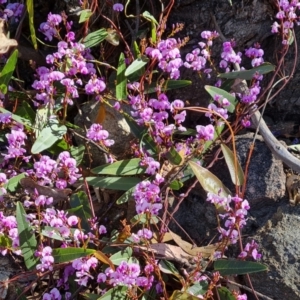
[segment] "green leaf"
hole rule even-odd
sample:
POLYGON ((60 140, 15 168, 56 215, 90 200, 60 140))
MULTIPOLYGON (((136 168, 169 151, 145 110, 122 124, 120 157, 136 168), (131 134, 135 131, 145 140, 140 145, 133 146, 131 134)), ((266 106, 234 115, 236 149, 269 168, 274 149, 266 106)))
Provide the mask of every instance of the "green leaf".
POLYGON ((220 287, 219 289, 218 287, 218 292, 220 300, 234 300, 237 298, 235 297, 234 297, 230 291, 225 287, 220 287))
POLYGON ((288 149, 293 151, 297 153, 300 153, 300 144, 295 144, 297 145, 291 145, 287 146, 288 149))
POLYGON ((155 156, 155 155, 157 152, 157 148, 156 144, 151 136, 147 133, 144 133, 140 138, 140 147, 141 149, 145 149, 149 154, 151 156, 155 156))
POLYGON ((12 242, 11 238, 4 234, 2 235, 0 235, 0 247, 3 248, 10 249, 12 246, 12 242))
POLYGON ((25 173, 20 173, 22 174, 19 174, 9 179, 7 183, 6 183, 4 187, 9 191, 14 193, 15 191, 16 193, 16 189, 19 184, 20 179, 24 178, 25 177, 25 173))
POLYGON ((151 40, 153 44, 155 44, 157 39, 156 36, 157 34, 156 25, 158 25, 158 23, 154 17, 147 11, 145 11, 142 15, 146 20, 150 21, 151 25, 151 40))
POLYGON ((188 292, 194 295, 204 295, 207 291, 209 286, 207 281, 200 281, 202 282, 197 282, 197 283, 189 287, 187 291, 188 292))
POLYGON ((233 260, 218 260, 214 262, 214 269, 215 271, 219 271, 222 276, 229 275, 240 275, 254 273, 258 272, 267 271, 267 266, 264 265, 256 262, 247 261, 233 260))
POLYGON ((102 28, 87 35, 84 39, 84 41, 81 40, 81 41, 85 46, 87 48, 91 48, 101 43, 106 38, 107 34, 108 34, 106 29, 102 28))
POLYGON ((131 188, 138 184, 141 180, 139 178, 133 177, 104 177, 106 178, 100 177, 87 177, 86 179, 89 185, 96 187, 107 189, 118 190, 124 190, 126 191, 131 188))
POLYGON ((263 63, 263 64, 250 70, 246 70, 233 72, 223 73, 218 75, 218 77, 223 78, 231 79, 235 79, 237 78, 247 80, 251 80, 255 74, 265 74, 271 72, 275 70, 275 66, 269 63, 263 63))
POLYGON ((93 254, 96 250, 92 249, 77 248, 71 247, 67 247, 69 248, 59 248, 53 249, 52 255, 54 258, 55 263, 63 263, 72 261, 75 259, 88 256, 93 254))
POLYGON ((79 23, 82 23, 88 20, 91 16, 93 14, 91 10, 89 9, 84 9, 86 10, 82 10, 80 13, 79 23))
POLYGON ((198 300, 200 299, 196 296, 195 296, 183 291, 175 290, 169 299, 170 300, 198 300))
POLYGON ((114 265, 120 265, 121 262, 124 261, 128 262, 128 260, 131 256, 132 257, 133 250, 129 247, 128 247, 123 250, 116 253, 111 256, 110 255, 110 259, 114 265))
POLYGON ((195 162, 193 161, 189 161, 189 164, 192 170, 196 176, 204 190, 211 193, 222 196, 222 197, 226 197, 231 194, 230 193, 230 192, 222 182, 215 175, 205 168, 199 165, 195 162))
POLYGON ((288 41, 287 39, 288 45, 292 45, 294 41, 294 37, 293 32, 290 28, 288 31, 289 32, 288 35, 288 41))
POLYGON ((231 113, 233 113, 238 102, 236 98, 232 95, 224 90, 213 86, 206 85, 205 88, 205 89, 210 95, 213 99, 215 96, 216 95, 220 95, 224 98, 226 98, 230 103, 231 104, 227 107, 225 108, 231 113))
POLYGON ((171 274, 179 278, 181 278, 182 277, 177 269, 174 265, 174 264, 167 260, 161 260, 158 265, 160 270, 164 273, 167 274, 171 274))
POLYGON ((34 111, 27 101, 22 101, 21 105, 19 106, 18 107, 16 111, 16 115, 20 116, 28 120, 33 124, 35 120, 35 115, 36 115, 34 111))
POLYGON ((67 131, 67 130, 66 126, 62 125, 59 124, 58 120, 54 119, 50 119, 52 120, 49 120, 49 124, 44 128, 34 143, 32 147, 31 151, 33 154, 37 154, 51 147, 56 141, 60 140, 67 131))
POLYGON ((125 192, 122 196, 118 198, 116 202, 118 205, 128 202, 130 198, 131 198, 134 191, 136 187, 137 186, 135 186, 131 188, 125 192))
POLYGON ((182 182, 178 180, 176 180, 172 181, 169 185, 169 187, 173 190, 178 190, 182 188, 184 186, 182 182))
POLYGON ((27 269, 31 270, 35 267, 38 262, 39 258, 35 257, 35 252, 37 249, 37 241, 35 237, 35 234, 33 230, 29 225, 29 223, 25 218, 26 213, 24 209, 22 204, 18 201, 16 207, 16 215, 18 230, 19 239, 21 251, 24 258, 25 266, 26 264, 27 269))
POLYGON ((151 22, 153 22, 157 25, 159 25, 155 18, 147 11, 146 11, 142 13, 142 16, 147 20, 151 22))
POLYGON ((72 156, 76 161, 76 166, 78 166, 82 161, 84 155, 85 147, 84 145, 80 145, 76 147, 75 146, 71 146, 70 149, 70 153, 72 156))
POLYGON ((94 294, 88 293, 82 293, 84 294, 80 294, 84 299, 89 300, 97 300, 99 299, 99 295, 92 293, 94 294))
POLYGON ((58 228, 53 227, 49 226, 45 226, 42 230, 41 234, 44 236, 48 237, 48 238, 56 240, 63 241, 65 240, 61 235, 58 229, 58 228))
POLYGON ((224 144, 221 144, 221 148, 227 165, 228 166, 231 177, 232 183, 239 186, 243 185, 244 181, 244 174, 241 166, 239 162, 237 157, 236 156, 237 166, 237 177, 236 175, 234 159, 234 155, 232 151, 224 144))
MULTIPOLYGON (((132 219, 131 217, 130 223, 133 224, 139 223, 140 224, 149 224, 149 218, 147 214, 137 214, 139 215, 135 215, 132 219)), ((161 221, 155 216, 152 216, 150 220, 150 224, 157 224, 161 221)))
POLYGON ((111 289, 98 299, 99 300, 125 300, 129 299, 129 298, 127 294, 128 287, 120 286, 116 287, 111 289))
POLYGON ((125 75, 126 66, 125 61, 125 57, 123 51, 120 55, 118 64, 117 75, 116 95, 117 100, 122 100, 127 98, 127 79, 125 75))
POLYGON ((174 147, 170 147, 172 148, 166 153, 166 157, 169 161, 171 164, 179 166, 180 165, 182 161, 182 157, 181 156, 176 150, 174 147))
POLYGON ((0 91, 4 94, 6 94, 8 89, 8 85, 14 72, 18 57, 18 50, 16 49, 10 56, 7 61, 2 70, 0 76, 0 91))
POLYGON ((91 170, 94 174, 105 175, 119 175, 117 176, 124 175, 122 176, 141 174, 145 173, 145 168, 141 167, 140 164, 141 159, 137 158, 133 158, 135 159, 130 159, 118 161, 112 164, 106 164, 95 168, 91 170))
POLYGON ((26 4, 29 20, 29 26, 30 30, 31 40, 35 49, 39 48, 38 47, 37 44, 37 40, 35 31, 34 22, 34 1, 32 0, 26 0, 26 4))
MULTIPOLYGON (((192 81, 186 80, 167 80, 162 86, 162 91, 166 91, 181 88, 183 88, 192 84, 192 81)), ((155 92, 157 87, 157 83, 153 83, 147 87, 145 87, 145 94, 153 93, 155 92)))
POLYGON ((92 218, 92 212, 88 198, 85 192, 81 191, 77 192, 79 193, 72 194, 70 198, 70 202, 71 208, 81 207, 74 214, 81 219, 81 227, 87 232, 91 231, 90 230, 90 225, 88 221, 88 220, 92 218))
POLYGON ((140 50, 138 45, 136 41, 133 42, 133 47, 134 57, 136 58, 140 56, 140 50))
POLYGON ((144 55, 139 58, 138 58, 131 63, 128 67, 125 72, 125 76, 127 77, 135 73, 145 66, 148 63, 149 59, 147 56, 144 55))
POLYGON ((58 155, 56 154, 64 151, 69 151, 69 147, 68 143, 64 140, 58 140, 60 141, 56 141, 51 147, 47 149, 47 153, 48 152, 54 155, 58 155))
POLYGON ((4 113, 8 113, 11 114, 11 118, 15 121, 19 123, 24 125, 25 126, 32 127, 32 123, 27 119, 21 117, 15 114, 13 114, 9 111, 5 109, 2 107, 0 107, 0 112, 4 113))

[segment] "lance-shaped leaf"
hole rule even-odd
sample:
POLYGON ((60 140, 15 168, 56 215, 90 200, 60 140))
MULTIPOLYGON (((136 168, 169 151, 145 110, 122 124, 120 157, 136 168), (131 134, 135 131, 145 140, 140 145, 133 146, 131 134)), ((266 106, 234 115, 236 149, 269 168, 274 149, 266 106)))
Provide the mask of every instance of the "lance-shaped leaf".
POLYGON ((125 62, 125 58, 124 53, 121 53, 120 57, 119 58, 117 73, 117 77, 116 94, 116 98, 119 100, 126 99, 127 97, 127 79, 125 75, 126 66, 125 62))
POLYGON ((219 271, 221 275, 225 276, 226 275, 240 275, 254 273, 258 272, 267 271, 267 266, 264 265, 260 263, 250 261, 232 260, 218 260, 214 262, 214 270, 219 271))
POLYGON ((199 165, 195 162, 193 161, 189 161, 189 164, 204 190, 211 193, 225 197, 226 197, 231 194, 230 193, 230 192, 226 186, 222 183, 220 179, 218 179, 215 175, 205 168, 199 165))
POLYGON ((8 85, 14 72, 18 57, 18 50, 14 50, 14 51, 10 56, 7 61, 4 67, 1 72, 0 77, 0 89, 3 94, 6 94, 8 89, 8 85))
POLYGON ((24 258, 24 261, 26 266, 29 270, 34 268, 37 263, 39 259, 35 256, 35 252, 37 249, 37 241, 35 237, 35 234, 29 223, 26 219, 25 217, 26 213, 23 206, 20 202, 17 202, 16 213, 19 240, 21 251, 24 258))
POLYGON ((140 166, 141 159, 137 158, 133 158, 133 159, 122 160, 111 164, 106 164, 92 169, 93 174, 106 175, 116 175, 121 176, 141 174, 145 173, 146 168, 140 166))
POLYGON ((138 58, 131 63, 128 67, 125 72, 125 76, 127 77, 137 72, 147 64, 149 60, 148 57, 143 55, 139 58, 138 58))
POLYGON ((54 119, 53 119, 51 120, 50 120, 48 125, 43 129, 34 143, 32 147, 31 151, 33 154, 37 154, 51 147, 56 141, 60 140, 67 131, 67 130, 66 126, 62 125, 59 124, 58 120, 54 119))
POLYGON ((251 80, 255 74, 263 75, 264 74, 271 72, 275 70, 275 66, 269 63, 265 63, 261 65, 250 70, 246 70, 233 72, 223 73, 218 75, 218 77, 223 78, 231 79, 235 79, 237 78, 247 80, 251 80))
POLYGON ((86 179, 89 185, 96 187, 107 189, 118 190, 124 190, 126 191, 131 188, 138 184, 141 180, 139 178, 133 177, 87 177, 86 179))
POLYGON ((91 48, 97 45, 101 42, 106 38, 108 34, 106 29, 102 28, 87 35, 84 39, 83 44, 84 44, 86 48, 91 48))
POLYGON ((244 181, 244 174, 241 166, 236 156, 236 164, 237 170, 235 170, 235 161, 233 152, 224 144, 221 144, 221 148, 227 165, 229 169, 230 174, 233 184, 240 186, 243 185, 244 181))
POLYGON ((34 1, 32 0, 26 0, 26 6, 28 14, 29 24, 31 39, 32 42, 35 49, 37 49, 38 48, 36 36, 34 22, 34 1))
POLYGON ((72 261, 75 259, 88 256, 95 253, 97 251, 93 249, 76 248, 72 247, 67 247, 69 248, 61 248, 53 249, 52 255, 54 258, 55 263, 63 263, 67 262, 72 261))

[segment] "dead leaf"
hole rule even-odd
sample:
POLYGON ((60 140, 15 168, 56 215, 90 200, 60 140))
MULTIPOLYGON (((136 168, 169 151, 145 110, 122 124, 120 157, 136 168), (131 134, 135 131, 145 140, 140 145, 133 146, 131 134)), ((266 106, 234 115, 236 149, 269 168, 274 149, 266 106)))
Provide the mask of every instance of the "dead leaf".
POLYGON ((183 240, 180 236, 169 230, 169 232, 173 239, 176 243, 184 252, 189 254, 193 256, 195 256, 200 253, 201 253, 202 257, 207 258, 212 257, 219 245, 219 243, 209 245, 201 247, 193 247, 193 245, 183 240))
POLYGON ((12 39, 8 39, 5 34, 4 26, 5 24, 5 20, 0 18, 0 54, 2 54, 7 53, 10 47, 18 46, 18 42, 16 40, 12 39))

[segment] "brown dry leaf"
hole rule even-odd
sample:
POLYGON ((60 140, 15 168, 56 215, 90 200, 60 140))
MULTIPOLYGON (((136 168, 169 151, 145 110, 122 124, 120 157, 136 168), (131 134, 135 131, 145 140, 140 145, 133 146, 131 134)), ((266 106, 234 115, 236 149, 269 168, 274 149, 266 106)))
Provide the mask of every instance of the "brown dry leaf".
POLYGON ((218 247, 219 245, 219 243, 213 244, 207 246, 201 247, 193 247, 193 245, 183 240, 182 239, 182 238, 173 232, 169 230, 169 232, 176 243, 178 245, 181 247, 183 251, 193 256, 195 256, 199 253, 201 253, 203 258, 208 258, 212 256, 218 247))
POLYGON ((18 44, 16 40, 12 39, 8 39, 5 34, 4 26, 5 24, 5 20, 0 18, 0 54, 3 54, 8 52, 9 48, 14 46, 18 46, 18 44))
POLYGON ((184 252, 180 247, 163 243, 157 243, 155 244, 151 244, 150 247, 136 246, 134 246, 135 250, 148 251, 152 251, 155 256, 155 257, 168 259, 171 260, 191 259, 194 257, 184 252))

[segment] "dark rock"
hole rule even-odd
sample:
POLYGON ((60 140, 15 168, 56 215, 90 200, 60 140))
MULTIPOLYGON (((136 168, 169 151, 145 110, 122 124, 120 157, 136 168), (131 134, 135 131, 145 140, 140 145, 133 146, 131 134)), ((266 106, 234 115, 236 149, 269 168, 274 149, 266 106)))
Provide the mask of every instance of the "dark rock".
POLYGON ((263 254, 261 262, 268 266, 268 273, 255 273, 251 275, 251 279, 254 289, 270 297, 275 300, 288 299, 300 299, 300 264, 299 255, 300 235, 299 226, 300 206, 292 207, 287 204, 278 209, 278 210, 271 219, 257 234, 254 239, 258 241, 260 246, 260 252, 263 254))

